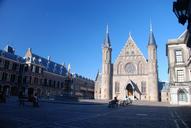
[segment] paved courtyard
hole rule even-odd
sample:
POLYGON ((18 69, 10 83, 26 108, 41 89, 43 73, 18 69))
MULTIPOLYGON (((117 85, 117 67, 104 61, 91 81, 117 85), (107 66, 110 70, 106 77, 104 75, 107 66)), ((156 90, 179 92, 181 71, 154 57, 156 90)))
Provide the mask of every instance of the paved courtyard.
POLYGON ((107 104, 98 105, 100 104, 86 104, 74 103, 76 104, 53 103, 41 102, 39 108, 33 108, 31 104, 27 103, 24 107, 19 107, 16 99, 11 99, 5 104, 0 104, 0 128, 99 128, 97 127, 104 128, 187 128, 191 127, 191 107, 187 106, 183 107, 170 106, 169 104, 161 103, 138 102, 134 102, 133 104, 126 107, 112 108, 107 108, 107 104))

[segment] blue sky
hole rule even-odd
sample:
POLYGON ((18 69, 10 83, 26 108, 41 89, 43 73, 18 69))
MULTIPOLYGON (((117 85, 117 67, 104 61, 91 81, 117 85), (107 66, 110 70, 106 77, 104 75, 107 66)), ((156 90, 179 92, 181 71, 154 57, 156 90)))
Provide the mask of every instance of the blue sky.
POLYGON ((177 19, 172 11, 172 2, 175 0, 0 0, 0 48, 3 49, 8 44, 13 46, 16 50, 16 54, 23 56, 28 48, 30 47, 34 53, 46 57, 50 55, 52 60, 59 63, 71 64, 72 72, 78 73, 94 80, 98 69, 101 69, 101 48, 105 34, 106 25, 109 24, 109 28, 111 43, 113 49, 112 54, 112 62, 114 62, 120 51, 123 47, 128 37, 130 31, 132 36, 146 58, 147 58, 147 47, 149 32, 149 25, 150 19, 152 20, 153 30, 158 47, 158 57, 159 79, 167 82, 168 78, 167 67, 168 67, 166 53, 166 44, 168 39, 175 38, 179 36, 187 26, 182 26, 178 23, 177 19))

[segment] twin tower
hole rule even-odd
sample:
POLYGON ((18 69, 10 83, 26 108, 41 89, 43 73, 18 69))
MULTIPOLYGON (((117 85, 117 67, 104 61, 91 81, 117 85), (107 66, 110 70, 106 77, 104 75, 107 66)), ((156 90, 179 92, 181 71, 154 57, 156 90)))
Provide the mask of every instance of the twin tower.
POLYGON ((153 32, 152 30, 152 26, 150 26, 149 38, 147 47, 148 49, 148 59, 145 59, 145 58, 140 50, 137 46, 131 35, 129 35, 129 37, 125 44, 125 45, 116 59, 114 64, 112 64, 112 49, 109 35, 108 26, 107 27, 106 34, 102 49, 102 73, 97 76, 95 88, 95 98, 98 99, 113 99, 117 95, 118 99, 122 99, 127 96, 128 96, 132 99, 134 99, 134 97, 138 98, 139 100, 158 101, 158 81, 157 58, 157 47, 153 32))

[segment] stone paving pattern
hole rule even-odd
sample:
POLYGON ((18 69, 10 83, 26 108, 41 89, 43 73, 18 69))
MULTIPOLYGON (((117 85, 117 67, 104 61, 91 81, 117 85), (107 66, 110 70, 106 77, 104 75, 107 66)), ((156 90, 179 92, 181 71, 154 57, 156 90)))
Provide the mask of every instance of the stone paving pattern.
POLYGON ((6 104, 0 104, 0 128, 99 128, 97 127, 104 128, 116 128, 114 127, 121 128, 187 128, 191 127, 191 106, 177 107, 179 106, 172 106, 166 103, 154 102, 143 102, 137 101, 130 105, 126 107, 112 108, 108 108, 106 103, 107 101, 102 102, 102 104, 93 104, 94 101, 89 101, 90 104, 73 103, 67 104, 69 103, 45 102, 40 102, 40 108, 33 108, 31 103, 27 103, 24 107, 18 105, 17 99, 11 97, 6 104))

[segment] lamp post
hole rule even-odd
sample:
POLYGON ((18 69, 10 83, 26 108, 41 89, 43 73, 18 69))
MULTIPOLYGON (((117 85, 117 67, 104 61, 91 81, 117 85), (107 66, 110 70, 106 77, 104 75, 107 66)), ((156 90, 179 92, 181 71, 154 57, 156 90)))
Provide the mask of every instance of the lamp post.
POLYGON ((185 41, 187 45, 187 47, 191 48, 191 4, 190 0, 178 0, 175 2, 173 2, 173 11, 177 17, 180 24, 184 25, 188 20, 187 33, 185 39, 185 41))

